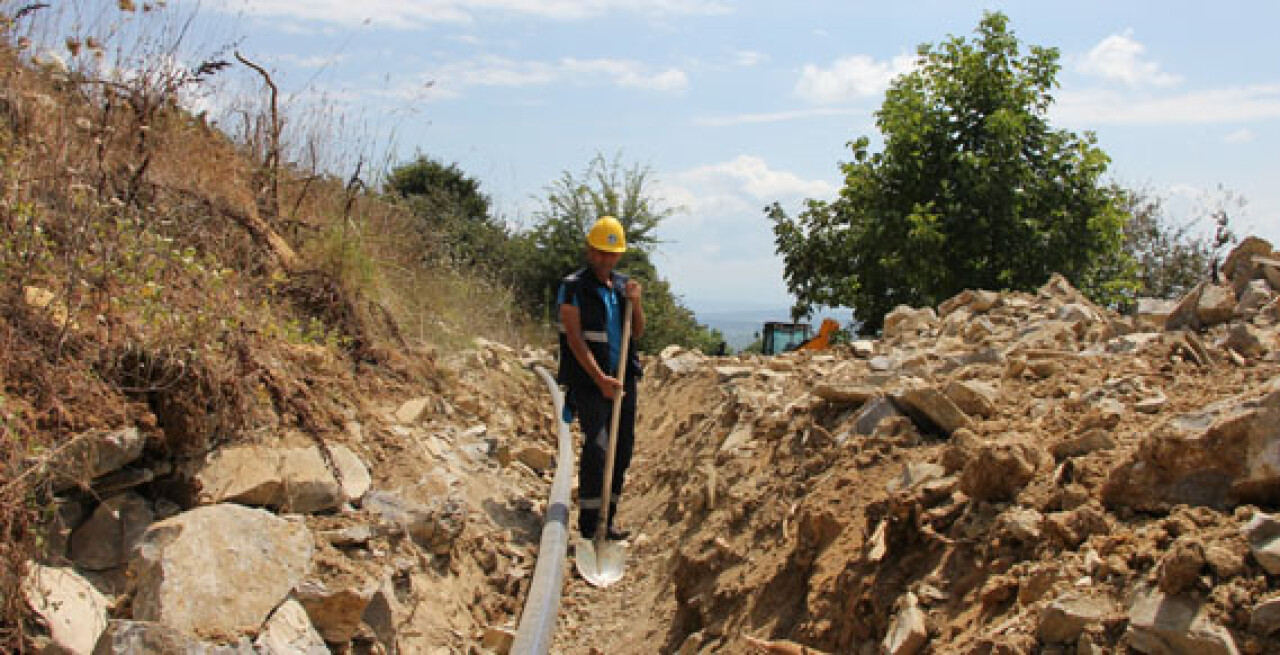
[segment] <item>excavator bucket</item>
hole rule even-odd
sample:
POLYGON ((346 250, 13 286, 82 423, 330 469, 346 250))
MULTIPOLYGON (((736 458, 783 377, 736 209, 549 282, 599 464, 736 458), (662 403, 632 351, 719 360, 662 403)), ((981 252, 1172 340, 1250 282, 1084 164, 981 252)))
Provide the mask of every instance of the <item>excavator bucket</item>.
POLYGON ((580 575, 590 584, 597 587, 607 587, 624 578, 626 550, 621 543, 600 539, 590 540, 579 538, 575 545, 575 565, 580 575))

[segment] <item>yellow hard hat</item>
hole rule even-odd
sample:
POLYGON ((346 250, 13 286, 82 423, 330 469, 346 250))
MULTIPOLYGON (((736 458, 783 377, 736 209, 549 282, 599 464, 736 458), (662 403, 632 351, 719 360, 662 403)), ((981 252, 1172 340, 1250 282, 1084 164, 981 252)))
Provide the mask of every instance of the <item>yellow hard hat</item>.
POLYGON ((588 243, 591 247, 601 251, 613 253, 624 253, 626 249, 626 241, 624 231, 620 222, 612 216, 601 216, 591 228, 587 236, 588 243))

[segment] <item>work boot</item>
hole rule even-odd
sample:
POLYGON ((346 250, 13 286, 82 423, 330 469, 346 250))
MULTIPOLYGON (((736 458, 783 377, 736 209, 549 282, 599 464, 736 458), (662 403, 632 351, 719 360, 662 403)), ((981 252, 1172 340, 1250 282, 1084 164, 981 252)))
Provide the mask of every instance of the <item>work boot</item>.
POLYGON ((613 541, 623 541, 630 537, 630 531, 611 525, 607 528, 606 537, 607 539, 613 541))

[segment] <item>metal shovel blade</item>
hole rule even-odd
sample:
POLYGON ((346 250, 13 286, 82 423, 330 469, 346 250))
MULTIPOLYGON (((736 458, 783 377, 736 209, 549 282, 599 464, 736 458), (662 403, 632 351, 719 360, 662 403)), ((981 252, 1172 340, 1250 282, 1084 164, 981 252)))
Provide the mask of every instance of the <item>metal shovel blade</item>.
POLYGON ((624 574, 626 550, 622 544, 603 540, 596 541, 579 538, 575 546, 575 565, 580 575, 590 584, 597 587, 607 587, 621 580, 624 574))

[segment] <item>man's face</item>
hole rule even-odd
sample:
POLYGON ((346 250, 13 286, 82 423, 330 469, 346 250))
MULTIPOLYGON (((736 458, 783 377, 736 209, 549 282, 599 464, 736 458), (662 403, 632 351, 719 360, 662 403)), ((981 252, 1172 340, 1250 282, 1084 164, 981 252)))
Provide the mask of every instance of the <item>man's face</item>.
POLYGON ((587 256, 590 266, 597 275, 604 276, 612 272, 623 254, 619 253, 614 253, 603 251, 593 248, 588 248, 587 256))

